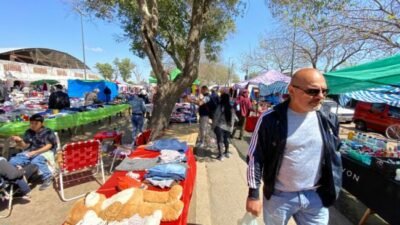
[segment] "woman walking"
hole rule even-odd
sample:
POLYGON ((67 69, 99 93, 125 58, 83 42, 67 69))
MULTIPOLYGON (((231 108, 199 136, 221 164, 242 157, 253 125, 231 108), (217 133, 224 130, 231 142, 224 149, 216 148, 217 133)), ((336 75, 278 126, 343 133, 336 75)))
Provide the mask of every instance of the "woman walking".
POLYGON ((219 154, 217 159, 223 160, 222 149, 225 146, 224 156, 229 159, 229 138, 233 130, 233 126, 236 118, 235 112, 233 108, 230 103, 230 98, 229 94, 225 93, 221 95, 220 102, 214 113, 213 122, 212 127, 215 133, 217 138, 218 148, 219 154))

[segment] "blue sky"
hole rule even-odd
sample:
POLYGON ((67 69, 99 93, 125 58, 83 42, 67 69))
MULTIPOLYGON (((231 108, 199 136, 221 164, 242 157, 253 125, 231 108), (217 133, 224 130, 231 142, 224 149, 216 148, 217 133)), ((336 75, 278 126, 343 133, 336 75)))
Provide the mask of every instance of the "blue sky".
MULTIPOLYGON (((68 53, 79 59, 83 60, 82 52, 80 19, 79 15, 73 12, 68 4, 68 0, 2 0, 0 3, 0 17, 1 25, 0 48, 27 47, 40 47, 54 49, 68 53)), ((129 42, 116 42, 116 36, 121 35, 122 31, 117 23, 111 23, 95 19, 94 20, 84 19, 84 26, 86 57, 86 63, 91 69, 95 71, 94 66, 97 62, 107 62, 111 63, 114 58, 129 58, 136 64, 146 79, 151 69, 147 59, 143 60, 133 55, 129 50, 129 42)), ((263 0, 247 0, 247 8, 244 16, 236 20, 236 24, 237 28, 235 33, 229 35, 223 44, 222 61, 228 64, 228 60, 236 64, 237 72, 243 77, 243 72, 239 71, 240 58, 243 53, 257 46, 259 37, 265 33, 266 29, 272 25, 268 10, 263 0)))

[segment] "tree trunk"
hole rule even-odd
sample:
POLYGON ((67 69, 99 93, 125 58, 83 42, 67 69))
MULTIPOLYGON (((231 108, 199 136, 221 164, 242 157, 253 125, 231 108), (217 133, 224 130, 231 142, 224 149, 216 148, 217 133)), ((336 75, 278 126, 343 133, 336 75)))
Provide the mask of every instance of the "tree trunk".
POLYGON ((185 91, 186 87, 175 82, 170 82, 165 84, 158 89, 156 94, 153 99, 153 110, 149 125, 151 130, 152 130, 151 139, 152 140, 156 138, 161 134, 162 130, 168 127, 171 114, 177 102, 184 91, 185 91))

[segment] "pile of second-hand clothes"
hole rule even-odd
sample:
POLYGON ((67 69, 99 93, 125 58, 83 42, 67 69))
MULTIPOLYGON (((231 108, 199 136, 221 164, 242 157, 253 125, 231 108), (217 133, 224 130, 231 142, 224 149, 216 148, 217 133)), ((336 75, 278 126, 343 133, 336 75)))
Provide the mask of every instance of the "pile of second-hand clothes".
POLYGON ((116 170, 125 171, 146 171, 144 177, 146 183, 163 188, 170 187, 176 182, 183 181, 186 177, 186 173, 187 167, 185 154, 188 149, 186 142, 180 142, 175 139, 162 139, 154 142, 145 148, 148 150, 161 152, 159 156, 154 158, 125 158, 120 165, 116 167, 116 170))
POLYGON ((195 123, 197 122, 196 107, 195 105, 187 103, 176 103, 170 118, 170 122, 175 123, 195 123))

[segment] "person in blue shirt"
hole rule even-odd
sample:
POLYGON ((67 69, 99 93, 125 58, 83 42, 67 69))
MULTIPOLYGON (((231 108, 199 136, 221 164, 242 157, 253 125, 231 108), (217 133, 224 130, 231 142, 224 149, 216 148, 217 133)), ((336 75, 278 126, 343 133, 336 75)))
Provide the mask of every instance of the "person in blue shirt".
POLYGON ((136 95, 133 95, 129 102, 131 106, 132 110, 132 120, 131 118, 133 130, 132 133, 133 143, 135 143, 136 138, 138 134, 142 132, 144 123, 144 117, 146 110, 145 104, 144 100, 136 95))

